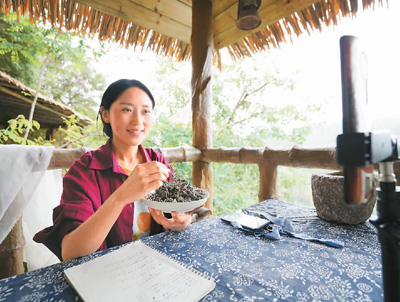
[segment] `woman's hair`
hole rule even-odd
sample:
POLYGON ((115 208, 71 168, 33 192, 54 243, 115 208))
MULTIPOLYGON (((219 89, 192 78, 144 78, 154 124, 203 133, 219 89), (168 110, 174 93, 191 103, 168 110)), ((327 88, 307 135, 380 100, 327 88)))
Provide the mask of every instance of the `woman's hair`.
MULTIPOLYGON (((102 107, 106 110, 109 110, 113 102, 115 102, 121 94, 130 88, 136 87, 144 91, 148 95, 152 102, 152 106, 154 109, 155 103, 154 98, 150 91, 144 84, 137 80, 120 79, 120 80, 114 82, 108 86, 104 93, 101 101, 100 108, 102 107)), ((111 125, 103 120, 100 110, 99 109, 98 115, 101 119, 103 124, 103 131, 107 136, 111 138, 113 137, 111 125)))

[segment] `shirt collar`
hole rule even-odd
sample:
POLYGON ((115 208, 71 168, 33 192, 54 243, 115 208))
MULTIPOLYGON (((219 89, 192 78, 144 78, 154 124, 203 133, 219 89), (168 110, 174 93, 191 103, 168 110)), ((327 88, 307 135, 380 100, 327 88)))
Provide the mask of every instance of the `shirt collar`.
MULTIPOLYGON (((108 141, 98 149, 94 151, 93 156, 92 162, 90 164, 89 168, 99 170, 104 170, 112 168, 114 172, 119 173, 126 174, 120 166, 118 162, 112 149, 111 139, 108 139, 108 141)), ((143 146, 139 144, 139 150, 143 156, 145 162, 152 161, 151 156, 143 146)))
POLYGON ((92 161, 89 166, 89 168, 93 169, 102 170, 108 169, 113 167, 113 164, 115 156, 114 155, 112 149, 111 139, 108 139, 106 143, 93 152, 92 157, 92 161))

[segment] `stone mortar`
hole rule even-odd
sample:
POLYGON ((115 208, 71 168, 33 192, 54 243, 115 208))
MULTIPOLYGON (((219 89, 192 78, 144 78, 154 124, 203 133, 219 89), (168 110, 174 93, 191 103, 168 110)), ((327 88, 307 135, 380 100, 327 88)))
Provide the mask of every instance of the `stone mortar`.
POLYGON ((376 201, 377 194, 375 189, 372 196, 367 203, 359 205, 349 205, 344 202, 344 178, 342 175, 332 174, 315 174, 311 176, 312 195, 314 204, 318 216, 323 219, 329 221, 350 224, 357 224, 366 221, 372 214, 376 201))

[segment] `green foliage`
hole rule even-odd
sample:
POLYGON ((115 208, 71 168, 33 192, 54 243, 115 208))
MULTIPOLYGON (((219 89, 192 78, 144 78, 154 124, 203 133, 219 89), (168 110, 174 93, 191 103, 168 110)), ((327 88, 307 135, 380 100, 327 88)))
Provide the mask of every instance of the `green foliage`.
POLYGON ((213 84, 215 111, 214 120, 216 127, 214 144, 217 146, 234 147, 239 145, 258 147, 277 144, 284 145, 302 144, 311 130, 311 126, 308 121, 310 114, 319 112, 320 108, 314 105, 306 105, 307 101, 303 103, 296 93, 296 86, 290 77, 281 76, 278 70, 271 67, 267 72, 260 69, 259 64, 253 60, 246 60, 241 63, 225 66, 222 72, 215 72, 213 84), (226 132, 236 134, 237 139, 229 141, 225 138, 226 132), (292 99, 299 99, 294 105, 292 99))
POLYGON ((43 89, 50 98, 57 100, 73 108, 82 114, 94 119, 96 118, 98 107, 98 102, 101 93, 105 88, 105 79, 103 75, 95 72, 91 61, 96 59, 88 55, 91 51, 89 47, 83 44, 72 41, 69 35, 64 34, 58 42, 63 45, 63 50, 55 56, 53 58, 46 71, 46 75, 43 82, 43 89))
POLYGON ((311 178, 312 174, 332 173, 332 171, 323 169, 306 169, 289 167, 280 166, 278 169, 278 181, 280 189, 280 198, 285 201, 297 204, 300 204, 313 207, 313 202, 311 188, 311 178))
MULTIPOLYGON (((291 78, 280 74, 278 69, 270 68, 264 72, 257 62, 247 60, 242 62, 224 66, 222 71, 215 70, 213 76, 213 147, 265 147, 301 145, 310 133, 313 125, 309 120, 311 115, 319 112, 320 108, 314 105, 308 105, 307 101, 298 96, 295 83, 291 78)), ((178 63, 168 60, 160 60, 156 81, 160 97, 157 101, 157 121, 147 142, 147 146, 174 147, 181 145, 191 145, 192 138, 191 125, 191 112, 187 110, 191 102, 190 84, 188 79, 182 76, 187 67, 186 63, 178 63)), ((259 174, 258 165, 238 165, 227 163, 213 163, 214 193, 214 214, 217 215, 258 202, 259 174)), ((294 187, 304 188, 308 184, 304 179, 304 174, 295 173, 283 169, 280 182, 285 200, 295 200, 296 196, 292 194, 294 187)), ((191 180, 191 165, 187 163, 173 164, 175 171, 186 179, 191 180)))
MULTIPOLYGON (((25 119, 24 115, 20 115, 15 119, 8 121, 9 126, 5 129, 0 129, 0 144, 13 143, 20 144, 24 144, 24 134, 28 125, 33 133, 34 132, 40 129, 40 124, 36 121, 29 122, 31 121, 25 119)), ((35 145, 50 146, 52 142, 48 140, 46 140, 39 136, 39 137, 31 139, 28 137, 26 144, 29 145, 35 145)))
MULTIPOLYGON (((239 64, 224 66, 222 72, 216 72, 213 82, 214 105, 214 147, 266 147, 300 145, 304 143, 313 126, 308 119, 313 114, 318 113, 320 107, 313 105, 306 105, 307 102, 300 102, 293 104, 292 98, 300 99, 296 92, 296 86, 293 80, 280 74, 278 69, 271 68, 266 71, 261 70, 257 62, 250 60, 246 60, 239 64)), ((257 165, 238 165, 214 163, 214 214, 220 214, 250 205, 258 202, 259 172, 257 165)), ((292 194, 294 186, 304 188, 304 176, 284 170, 280 175, 279 185, 283 188, 285 200, 294 200, 296 196, 292 194)))
POLYGON ((190 64, 187 62, 178 62, 157 57, 156 59, 158 68, 155 73, 156 77, 153 84, 152 90, 154 95, 158 97, 156 103, 156 113, 158 117, 164 115, 164 120, 167 118, 173 118, 175 123, 182 124, 189 122, 191 119, 191 112, 183 109, 190 107, 191 101, 191 94, 190 77, 186 77, 190 68, 190 64), (189 114, 189 118, 186 116, 181 116, 189 114))
POLYGON ((63 117, 63 121, 64 125, 63 127, 60 126, 58 130, 58 135, 61 136, 63 143, 59 147, 65 147, 69 145, 73 147, 97 148, 101 145, 105 143, 108 138, 103 134, 99 126, 94 123, 90 124, 84 128, 78 125, 79 118, 74 115, 72 115, 66 118, 63 117))
POLYGON ((214 197, 213 205, 214 207, 213 211, 214 215, 218 215, 251 205, 257 203, 258 201, 259 173, 257 165, 250 165, 246 164, 234 165, 227 163, 213 163, 214 197))
MULTIPOLYGON (((1 70, 6 72, 23 83, 36 89, 38 85, 40 71, 47 55, 48 59, 45 65, 45 71, 40 92, 44 95, 69 106, 82 114, 95 120, 98 108, 97 101, 105 86, 105 77, 95 71, 92 62, 105 53, 105 47, 101 43, 99 48, 94 49, 80 36, 47 27, 40 23, 31 24, 28 18, 19 17, 19 22, 15 13, 5 16, 0 11, 0 62, 1 70)), ((60 127, 58 136, 65 136, 58 139, 68 142, 73 142, 73 146, 83 146, 96 148, 107 139, 99 133, 95 125, 90 125, 83 129, 77 125, 78 119, 75 115, 64 119, 65 127, 60 127)), ((23 118, 18 117, 7 129, 2 129, 1 142, 11 141, 23 144, 22 130, 24 132, 29 122, 23 118)), ((51 143, 43 139, 43 135, 38 133, 29 135, 29 137, 37 136, 33 139, 28 139, 28 144, 46 145, 51 143)), ((38 123, 32 122, 31 129, 39 129, 38 123)))
MULTIPOLYGON (((213 87, 213 147, 282 147, 302 144, 315 126, 310 121, 310 117, 321 109, 317 106, 309 104, 298 92, 292 76, 285 76, 266 58, 225 64, 222 71, 214 70, 212 83, 213 87)), ((104 45, 98 50, 89 47, 83 39, 39 25, 31 25, 25 18, 18 23, 15 16, 0 17, 0 65, 4 71, 32 87, 36 87, 40 67, 46 54, 51 53, 43 82, 43 94, 72 107, 81 113, 95 119, 98 108, 97 101, 104 90, 104 77, 94 72, 91 62, 104 52, 104 45)), ((182 145, 192 145, 192 131, 190 105, 191 101, 190 77, 184 76, 189 74, 190 63, 163 59, 158 57, 158 67, 155 73, 152 90, 157 99, 156 112, 157 121, 148 139, 143 145, 150 147, 174 147, 182 145)), ((258 201, 259 172, 257 165, 239 165, 226 163, 213 163, 214 185, 214 214, 219 214, 249 205, 258 201)), ((66 142, 73 142, 73 146, 97 147, 108 138, 99 134, 99 125, 91 125, 83 129, 77 125, 77 118, 73 116, 64 120, 67 128, 59 130, 66 142)), ((279 174, 283 197, 287 200, 296 200, 290 188, 308 186, 300 178, 305 176, 283 169, 279 174)), ((175 171, 180 176, 191 181, 192 163, 178 163, 173 165, 175 171)), ((1 132, 1 140, 13 138, 18 141, 19 126, 10 126, 1 132)))
POLYGON ((76 141, 74 145, 77 146, 83 146, 83 142, 80 140, 76 140, 82 137, 83 129, 82 127, 78 125, 79 119, 79 118, 74 115, 72 115, 66 118, 62 117, 65 126, 63 127, 60 126, 58 130, 63 136, 65 141, 67 142, 76 141))
MULTIPOLYGON (((143 146, 148 147, 160 147, 164 148, 182 146, 190 146, 192 141, 191 134, 192 129, 191 127, 191 123, 187 124, 177 123, 179 124, 174 123, 171 119, 164 116, 159 117, 157 122, 154 126, 148 138, 143 144, 143 146)), ((176 175, 189 181, 193 180, 192 179, 191 171, 192 171, 192 162, 183 162, 181 163, 176 163, 172 164, 174 170, 176 175)))
POLYGON ((165 116, 160 116, 157 120, 151 132, 144 145, 148 146, 163 147, 163 148, 170 147, 176 147, 182 145, 191 145, 192 140, 191 135, 192 130, 191 123, 187 124, 177 123, 170 119, 165 116))
POLYGON ((5 16, 0 11, 0 62, 1 70, 36 90, 38 85, 40 70, 46 56, 49 55, 42 84, 41 93, 55 100, 70 106, 82 114, 94 119, 98 110, 96 101, 105 87, 105 77, 94 69, 93 62, 105 52, 105 46, 101 43, 99 49, 94 49, 89 46, 88 42, 78 35, 47 27, 40 23, 31 24, 28 18, 19 17, 19 23, 15 13, 5 16))
MULTIPOLYGON (((66 145, 70 144, 74 147, 84 146, 87 148, 97 148, 106 142, 107 138, 106 136, 102 135, 98 128, 95 124, 91 124, 83 128, 78 125, 79 120, 76 116, 72 115, 66 118, 63 118, 65 126, 59 128, 58 136, 61 136, 66 145)), ((24 135, 27 127, 29 126, 31 130, 26 143, 28 145, 51 146, 57 146, 55 140, 48 140, 44 138, 44 133, 40 133, 40 124, 36 121, 29 122, 29 120, 25 119, 24 115, 20 115, 15 119, 8 121, 9 126, 5 129, 0 129, 0 144, 8 144, 12 143, 19 144, 24 144, 24 135)))
POLYGON ((0 12, 0 62, 1 70, 18 79, 19 79, 29 86, 37 83, 38 66, 45 55, 46 49, 45 39, 45 35, 49 35, 49 31, 38 31, 34 25, 30 24, 29 20, 24 18, 20 19, 20 22, 17 21, 16 14, 11 14, 5 17, 3 12, 0 12))
POLYGON ((83 143, 81 144, 87 148, 95 149, 104 144, 105 144, 108 139, 108 138, 104 133, 103 135, 102 128, 96 122, 85 127, 84 130, 82 137, 82 138, 83 143))

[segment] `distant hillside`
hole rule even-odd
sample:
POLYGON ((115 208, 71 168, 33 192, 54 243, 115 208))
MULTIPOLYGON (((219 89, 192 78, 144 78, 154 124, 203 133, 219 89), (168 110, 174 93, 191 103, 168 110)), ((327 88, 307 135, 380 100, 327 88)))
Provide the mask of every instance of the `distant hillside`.
MULTIPOLYGON (((311 148, 332 147, 336 146, 336 139, 338 134, 342 133, 342 123, 330 123, 325 125, 321 125, 321 127, 314 128, 314 131, 310 135, 303 146, 311 148)), ((372 130, 378 131, 379 130, 387 130, 391 131, 392 135, 400 139, 400 112, 398 119, 394 118, 380 119, 374 120, 372 124, 372 130)))
POLYGON ((342 127, 341 123, 331 123, 314 128, 313 132, 309 136, 306 141, 302 146, 310 148, 332 147, 336 146, 336 136, 342 132, 342 127))

